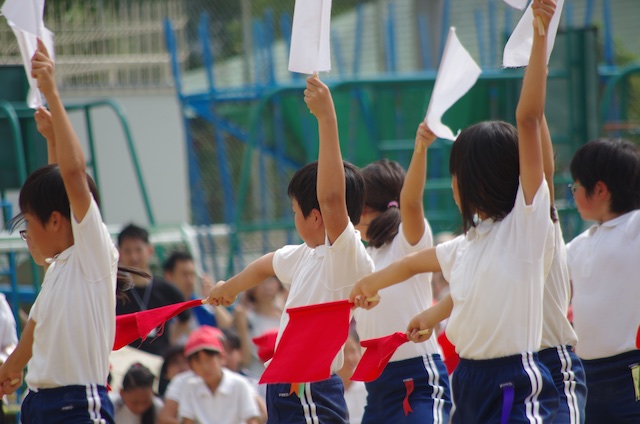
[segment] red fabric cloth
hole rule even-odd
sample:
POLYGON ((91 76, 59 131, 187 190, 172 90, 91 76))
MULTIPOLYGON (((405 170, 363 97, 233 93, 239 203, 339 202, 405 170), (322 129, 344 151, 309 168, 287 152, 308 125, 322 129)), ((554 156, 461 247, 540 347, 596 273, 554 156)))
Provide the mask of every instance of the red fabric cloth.
POLYGON ((282 334, 271 361, 264 372, 259 383, 284 383, 321 381, 330 378, 331 364, 348 338, 351 304, 346 300, 338 301, 286 309, 289 316, 289 321, 282 334))
POLYGON ((365 340, 359 344, 366 349, 353 374, 350 379, 354 381, 359 381, 370 382, 378 378, 399 346, 409 341, 405 333, 397 332, 390 335, 374 339, 365 340))
POLYGON ((263 333, 259 336, 253 338, 252 340, 257 348, 257 352, 258 356, 262 362, 266 362, 273 357, 277 338, 278 330, 277 328, 268 330, 263 333))
POLYGON ((414 382, 412 378, 411 378, 404 380, 405 388, 405 397, 403 401, 403 410, 406 417, 411 412, 413 412, 411 406, 410 407, 409 397, 412 393, 414 390, 414 382))
POLYGON ((636 337, 636 346, 639 350, 640 348, 640 326, 639 326, 636 337))
POLYGON ((159 327, 163 327, 164 323, 185 310, 203 304, 199 298, 191 301, 182 302, 170 305, 129 314, 120 315, 116 317, 116 332, 113 350, 118 350, 138 339, 145 340, 150 332, 154 329, 159 327))
POLYGON ((444 358, 443 360, 447 369, 448 374, 451 375, 457 366, 460 360, 458 355, 455 350, 455 346, 450 342, 446 335, 446 331, 444 331, 438 336, 437 340, 442 350, 444 358))

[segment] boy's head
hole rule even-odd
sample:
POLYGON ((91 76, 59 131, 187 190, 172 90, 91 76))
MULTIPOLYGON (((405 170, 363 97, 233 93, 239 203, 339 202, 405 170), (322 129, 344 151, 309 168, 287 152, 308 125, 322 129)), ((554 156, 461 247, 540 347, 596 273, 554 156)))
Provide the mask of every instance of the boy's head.
POLYGON ((141 415, 152 407, 153 403, 153 384, 155 377, 148 368, 140 364, 134 364, 129 369, 123 378, 122 384, 122 388, 120 392, 121 397, 126 406, 136 415, 141 415))
POLYGON ((118 247, 120 255, 120 263, 125 266, 137 268, 147 271, 149 270, 149 264, 154 253, 154 248, 149 242, 149 236, 148 231, 133 224, 129 224, 122 229, 118 236, 118 247))
MULTIPOLYGON (((297 201, 304 218, 308 217, 314 209, 320 210, 317 194, 317 177, 318 163, 315 161, 304 166, 295 173, 290 182, 288 188, 288 196, 297 201)), ((346 194, 345 198, 348 214, 351 221, 354 225, 358 224, 363 210, 365 197, 365 189, 364 180, 358 168, 344 160, 344 166, 346 189, 346 194)))
POLYGON ((224 364, 225 352, 223 342, 224 335, 219 329, 209 326, 203 325, 193 331, 187 340, 184 350, 185 355, 192 370, 207 383, 213 382, 221 376, 222 367, 224 364))
POLYGON ((196 276, 195 263, 193 257, 190 253, 182 251, 177 251, 172 253, 163 265, 164 278, 174 284, 185 296, 186 299, 194 292, 196 283, 196 276))
POLYGON ((640 148, 627 140, 600 139, 587 143, 577 150, 570 164, 570 169, 575 185, 574 199, 580 213, 585 220, 603 221, 603 214, 609 214, 620 215, 640 208, 640 148))
MULTIPOLYGON (((44 259, 54 256, 69 246, 60 244, 62 240, 73 239, 71 224, 71 217, 70 204, 59 167, 53 163, 40 168, 30 174, 21 188, 19 196, 19 205, 21 213, 12 220, 9 227, 17 227, 23 220, 26 224, 26 234, 28 246, 35 262, 40 265, 44 264, 44 259)), ((97 187, 92 178, 87 173, 87 182, 91 193, 98 204, 100 203, 97 187)))

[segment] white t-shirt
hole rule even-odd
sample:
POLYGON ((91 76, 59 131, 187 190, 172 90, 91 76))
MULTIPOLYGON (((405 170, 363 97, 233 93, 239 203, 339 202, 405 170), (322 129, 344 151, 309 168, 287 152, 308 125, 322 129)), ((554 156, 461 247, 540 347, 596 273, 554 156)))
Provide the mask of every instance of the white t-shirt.
POLYGON ((362 419, 364 414, 364 410, 367 403, 367 390, 364 382, 358 381, 352 381, 349 387, 345 389, 344 396, 349 413, 349 420, 350 424, 361 424, 362 419))
MULTIPOLYGON (((354 311, 357 331, 361 341, 385 336, 399 331, 404 332, 409 322, 412 318, 432 305, 431 273, 418 274, 399 284, 380 290, 380 302, 376 307, 370 310, 359 308, 354 311)), ((433 246, 432 230, 425 219, 425 232, 419 242, 413 246, 408 243, 402 231, 402 223, 399 228, 398 233, 391 242, 379 248, 366 248, 374 262, 376 271, 380 270, 409 254, 433 246)), ((406 343, 399 347, 390 360, 397 361, 438 353, 438 347, 435 337, 421 343, 406 343)))
POLYGON ((567 345, 575 347, 577 343, 577 336, 567 317, 567 313, 571 296, 571 288, 566 258, 567 256, 561 229, 559 222, 554 222, 554 255, 548 275, 545 282, 543 305, 543 325, 541 349, 567 345))
POLYGON ((514 206, 510 213, 500 221, 486 220, 455 239, 436 246, 436 254, 444 276, 450 284, 450 292, 454 305, 447 327, 447 335, 460 357, 468 359, 488 359, 509 356, 524 352, 534 352, 540 349, 542 326, 542 309, 544 281, 549 269, 553 253, 553 225, 549 215, 550 204, 548 187, 543 179, 531 205, 526 206, 522 186, 519 186, 514 206))
MULTIPOLYGON (((330 246, 327 239, 324 244, 312 249, 304 243, 300 245, 289 245, 277 250, 274 255, 273 266, 276 276, 284 285, 291 286, 284 309, 290 308, 347 299, 351 289, 360 278, 371 273, 374 268, 374 264, 361 241, 360 234, 350 221, 342 234, 330 246)), ((343 348, 332 363, 331 372, 335 373, 343 366, 343 348)), ((289 314, 284 312, 281 319, 277 341, 278 342, 289 321, 289 314)))
POLYGON ((16 323, 10 306, 8 303, 4 294, 0 293, 0 363, 4 363, 8 357, 14 350, 18 342, 16 328, 16 323))
POLYGON ((178 403, 180 402, 181 395, 185 384, 188 380, 196 375, 192 370, 189 370, 176 374, 171 380, 167 386, 164 397, 167 400, 172 400, 178 403))
POLYGON ((569 271, 573 285, 573 317, 574 327, 579 339, 576 349, 577 356, 586 360, 610 357, 636 349, 635 343, 637 330, 640 323, 640 308, 637 303, 640 297, 640 210, 636 210, 592 227, 578 236, 567 245, 569 271))
POLYGON ((71 211, 71 222, 75 244, 48 261, 52 262, 45 275, 41 290, 28 316, 36 322, 31 359, 28 364, 26 382, 31 390, 64 386, 89 384, 106 385, 109 368, 109 355, 113 347, 115 332, 116 281, 118 253, 103 222, 97 205, 92 198, 90 206, 82 222, 77 223, 71 211))
MULTIPOLYGON (((109 397, 114 407, 114 415, 115 423, 120 424, 141 424, 141 415, 136 415, 126 406, 119 393, 109 392, 109 397)), ((155 411, 156 422, 163 407, 163 401, 155 396, 153 396, 153 404, 155 411)))
POLYGON ((190 377, 184 384, 179 403, 179 417, 190 419, 201 424, 241 424, 254 417, 260 417, 260 413, 256 399, 256 394, 247 380, 243 377, 223 368, 223 377, 214 394, 199 376, 190 377))

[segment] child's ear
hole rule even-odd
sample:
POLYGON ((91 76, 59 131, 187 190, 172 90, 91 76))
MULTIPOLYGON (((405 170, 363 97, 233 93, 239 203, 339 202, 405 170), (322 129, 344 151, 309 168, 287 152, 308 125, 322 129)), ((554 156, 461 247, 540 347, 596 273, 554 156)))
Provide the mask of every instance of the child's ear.
POLYGON ((599 181, 594 185, 593 194, 593 195, 597 197, 599 199, 605 199, 610 193, 607 186, 604 182, 600 181, 599 181))
POLYGON ((49 219, 46 224, 51 226, 51 227, 54 231, 58 231, 61 227, 63 223, 63 222, 66 218, 58 211, 53 211, 50 216, 49 219))
POLYGON ((323 225, 323 219, 319 209, 313 208, 310 215, 313 217, 316 228, 321 228, 323 225))

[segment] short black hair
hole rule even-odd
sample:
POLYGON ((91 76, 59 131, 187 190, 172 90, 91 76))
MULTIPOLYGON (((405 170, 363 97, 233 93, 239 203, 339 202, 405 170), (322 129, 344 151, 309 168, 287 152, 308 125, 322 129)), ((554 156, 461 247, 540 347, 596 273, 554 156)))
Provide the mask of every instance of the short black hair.
POLYGON ((405 171, 398 162, 383 159, 365 166, 361 171, 365 181, 366 197, 365 205, 373 210, 382 213, 369 223, 367 230, 368 245, 375 248, 379 248, 393 240, 398 232, 401 219, 399 204, 400 195, 405 177, 405 171), (390 202, 396 202, 396 207, 389 207, 390 202))
POLYGON ((599 181, 603 181, 611 195, 610 211, 616 213, 624 213, 640 208, 640 148, 629 141, 621 139, 599 139, 587 143, 578 149, 572 159, 570 166, 572 178, 580 183, 585 190, 588 197, 592 196, 595 185, 599 181))
POLYGON ((117 239, 118 243, 118 247, 120 247, 123 241, 127 239, 140 240, 149 245, 149 234, 147 230, 132 223, 128 223, 120 232, 117 239))
POLYGON ((516 128, 507 122, 499 121, 486 121, 471 126, 462 131, 453 144, 450 157, 450 174, 456 177, 464 232, 477 225, 475 218, 475 214, 482 213, 497 221, 502 219, 513 209, 519 185, 519 175, 518 136, 516 128))
POLYGON ((194 258, 189 252, 183 251, 173 251, 163 265, 163 272, 173 272, 178 262, 187 261, 194 262, 194 258))
MULTIPOLYGON (((23 213, 28 213, 33 215, 43 224, 47 222, 54 211, 58 211, 67 219, 71 220, 70 204, 59 167, 55 164, 48 164, 36 170, 29 175, 21 188, 19 196, 19 205, 21 213, 13 219, 10 228, 22 221, 23 213)), ((96 184, 89 174, 86 174, 89 189, 97 204, 100 205, 100 199, 96 184)))
MULTIPOLYGON (((320 211, 317 195, 317 174, 318 162, 316 161, 303 166, 295 173, 290 182, 288 188, 288 195, 297 201, 302 213, 306 219, 314 208, 320 211)), ((364 180, 358 168, 348 162, 343 161, 344 167, 346 187, 346 193, 345 197, 348 215, 352 223, 356 225, 359 223, 364 204, 365 186, 364 180)))
POLYGON ((241 339, 238 334, 237 331, 231 328, 223 328, 222 331, 224 335, 225 347, 228 352, 241 349, 242 345, 241 339))
POLYGON ((122 386, 123 390, 127 391, 139 388, 152 388, 155 377, 149 369, 140 363, 133 363, 123 377, 122 386))

